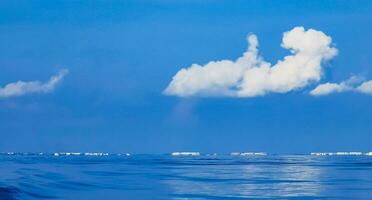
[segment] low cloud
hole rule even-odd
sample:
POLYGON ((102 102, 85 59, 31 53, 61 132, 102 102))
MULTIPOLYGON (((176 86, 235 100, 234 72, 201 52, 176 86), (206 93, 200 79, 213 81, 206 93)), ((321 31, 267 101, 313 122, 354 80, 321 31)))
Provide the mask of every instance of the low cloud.
POLYGON ((320 96, 327 95, 333 93, 338 93, 348 91, 350 91, 354 89, 355 85, 360 84, 363 80, 363 78, 358 76, 352 76, 347 80, 340 83, 332 83, 328 82, 326 83, 320 84, 314 89, 310 91, 310 95, 315 96, 320 96))
POLYGON ((367 94, 372 95, 372 80, 368 80, 370 81, 367 81, 363 83, 355 89, 359 92, 367 94))
POLYGON ((23 81, 19 81, 5 85, 4 87, 0 87, 0 98, 5 98, 9 97, 20 96, 28 94, 39 93, 48 93, 53 91, 58 84, 64 77, 64 76, 68 74, 68 70, 64 69, 60 70, 58 74, 51 77, 47 82, 43 83, 39 81, 31 81, 27 82, 23 81))
POLYGON ((344 84, 330 83, 324 83, 319 85, 309 93, 314 96, 319 96, 326 95, 332 93, 337 93, 345 91, 349 89, 349 87, 348 86, 344 84))
POLYGON ((251 97, 262 96, 269 93, 285 93, 303 88, 313 82, 317 82, 321 79, 322 71, 322 63, 334 57, 337 53, 337 49, 332 46, 332 39, 322 32, 312 29, 305 30, 303 27, 296 27, 291 30, 283 34, 281 47, 289 50, 292 54, 284 57, 273 65, 262 58, 258 52, 258 40, 256 35, 249 35, 247 39, 249 44, 247 51, 240 57, 234 61, 230 60, 212 61, 204 65, 194 64, 177 72, 168 86, 164 91, 164 94, 183 97, 194 96, 219 96, 242 97, 251 97))
POLYGON ((310 90, 310 95, 317 96, 322 96, 327 95, 333 93, 348 92, 346 91, 368 94, 372 95, 372 82, 371 80, 363 82, 363 80, 361 77, 353 76, 351 78, 346 81, 344 81, 340 83, 329 83, 319 84, 316 88, 311 91, 310 90))

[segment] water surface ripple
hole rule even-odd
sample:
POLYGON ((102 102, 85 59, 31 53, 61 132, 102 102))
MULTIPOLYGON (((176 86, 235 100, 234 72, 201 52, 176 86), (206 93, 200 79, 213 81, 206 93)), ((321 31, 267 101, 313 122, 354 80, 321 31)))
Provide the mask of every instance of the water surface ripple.
POLYGON ((100 156, 62 156, 27 154, 13 155, 1 154, 0 159, 0 200, 23 199, 260 199, 264 198, 271 199, 367 199, 372 198, 372 157, 364 156, 314 156, 302 155, 282 156, 278 155, 258 156, 188 156, 152 155, 142 155, 120 156, 116 155, 100 156))

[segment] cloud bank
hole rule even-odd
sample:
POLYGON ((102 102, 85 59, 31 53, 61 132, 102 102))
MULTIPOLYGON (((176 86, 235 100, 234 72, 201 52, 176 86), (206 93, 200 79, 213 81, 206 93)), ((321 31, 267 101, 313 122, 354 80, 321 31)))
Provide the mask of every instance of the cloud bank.
POLYGON ((64 69, 58 72, 58 74, 51 77, 47 82, 43 83, 39 81, 28 81, 30 82, 19 81, 5 85, 4 87, 0 87, 0 98, 4 98, 18 96, 35 93, 48 93, 54 90, 55 88, 58 84, 64 77, 64 76, 68 74, 68 70, 64 69))
POLYGON ((286 56, 281 60, 277 61, 274 65, 262 59, 258 53, 258 41, 255 35, 248 35, 248 48, 244 54, 234 61, 228 60, 212 61, 204 65, 194 64, 177 72, 168 86, 164 91, 164 94, 183 97, 192 96, 219 96, 242 97, 250 97, 261 96, 270 93, 284 93, 303 88, 313 82, 317 82, 321 79, 322 71, 322 63, 333 58, 337 53, 337 49, 332 46, 332 39, 322 32, 312 29, 305 30, 303 27, 296 27, 291 30, 283 34, 282 42, 281 46, 291 52, 291 55, 286 56))

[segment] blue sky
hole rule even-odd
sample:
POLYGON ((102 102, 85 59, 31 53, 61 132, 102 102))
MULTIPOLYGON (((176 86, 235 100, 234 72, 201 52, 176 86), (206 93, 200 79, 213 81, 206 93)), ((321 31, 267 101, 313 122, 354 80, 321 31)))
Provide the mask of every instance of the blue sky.
POLYGON ((306 153, 312 151, 372 151, 372 96, 356 92, 344 92, 315 97, 308 93, 319 84, 329 82, 339 83, 353 76, 363 77, 366 81, 372 79, 371 68, 372 3, 367 1, 186 1, 0 1, 0 87, 19 81, 39 81, 38 92, 0 98, 0 151, 103 151, 140 153, 182 151, 222 152, 241 151, 264 151, 274 153, 306 153), (273 63, 291 53, 280 46, 284 32, 289 31, 297 25, 321 31, 332 38, 332 46, 338 49, 338 55, 322 65, 323 72, 320 82, 312 82, 304 87, 281 94, 273 92, 262 96, 235 98, 227 96, 199 96, 181 97, 163 95, 164 90, 178 71, 195 63, 203 65, 209 62, 226 59, 235 60, 247 49, 247 34, 256 34, 259 40, 259 51, 266 61, 273 63), (43 86, 52 76, 56 76, 65 68, 69 73, 48 91, 43 86))

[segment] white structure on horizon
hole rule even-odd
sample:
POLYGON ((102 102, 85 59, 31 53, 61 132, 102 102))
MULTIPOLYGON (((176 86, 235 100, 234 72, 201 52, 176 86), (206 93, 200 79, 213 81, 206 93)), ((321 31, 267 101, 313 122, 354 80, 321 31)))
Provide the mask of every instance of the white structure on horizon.
POLYGON ((268 154, 265 152, 233 152, 229 154, 232 156, 265 156, 268 154))
MULTIPOLYGON (((318 156, 359 156, 363 155, 363 154, 362 152, 312 152, 311 155, 318 156)), ((368 154, 364 154, 365 155, 366 155, 368 154)))
POLYGON ((174 152, 170 154, 173 156, 200 156, 200 153, 198 152, 174 152))
POLYGON ((109 154, 110 153, 96 152, 87 152, 83 154, 86 156, 108 156, 109 154))

